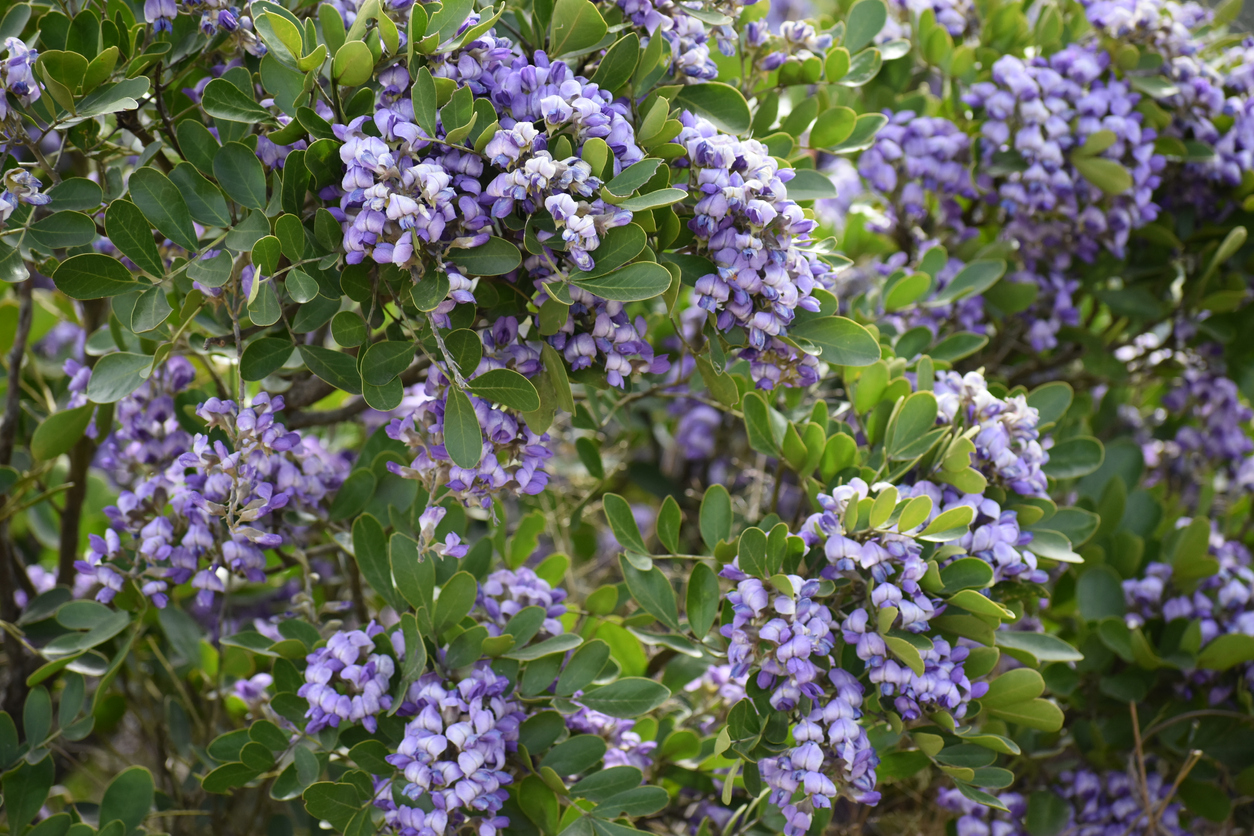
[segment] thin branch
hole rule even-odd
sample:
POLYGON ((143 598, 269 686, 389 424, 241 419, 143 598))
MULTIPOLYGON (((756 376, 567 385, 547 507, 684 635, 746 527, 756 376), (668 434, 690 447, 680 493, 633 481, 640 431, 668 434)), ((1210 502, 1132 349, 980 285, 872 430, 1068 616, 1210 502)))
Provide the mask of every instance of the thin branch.
POLYGON ((28 279, 17 286, 19 308, 18 321, 13 343, 8 358, 8 388, 3 416, 0 420, 0 466, 6 466, 11 463, 15 436, 20 418, 20 400, 21 388, 19 384, 22 365, 33 319, 33 302, 32 295, 34 280, 28 279))

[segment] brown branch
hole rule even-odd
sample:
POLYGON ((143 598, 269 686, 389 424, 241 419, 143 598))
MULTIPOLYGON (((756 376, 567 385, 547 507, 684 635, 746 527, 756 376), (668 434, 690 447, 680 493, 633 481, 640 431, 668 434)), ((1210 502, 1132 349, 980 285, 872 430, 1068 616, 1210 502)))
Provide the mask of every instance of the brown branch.
MULTIPOLYGON (((8 385, 4 411, 0 423, 0 465, 10 465, 20 417, 21 371, 33 318, 33 279, 29 278, 16 287, 19 300, 18 322, 9 356, 8 385)), ((10 536, 8 521, 0 522, 0 620, 11 623, 16 622, 20 613, 13 595, 20 587, 30 599, 34 590, 10 536)), ((4 633, 4 644, 8 675, 0 705, 14 717, 24 703, 27 692, 25 681, 32 665, 19 638, 7 629, 4 633)), ((0 493, 0 503, 5 498, 0 493)))
POLYGON ((14 441, 20 416, 20 398, 21 390, 20 381, 21 369, 33 319, 33 279, 28 279, 16 287, 19 300, 19 317, 13 343, 8 358, 8 388, 3 416, 0 420, 0 467, 11 464, 14 441))

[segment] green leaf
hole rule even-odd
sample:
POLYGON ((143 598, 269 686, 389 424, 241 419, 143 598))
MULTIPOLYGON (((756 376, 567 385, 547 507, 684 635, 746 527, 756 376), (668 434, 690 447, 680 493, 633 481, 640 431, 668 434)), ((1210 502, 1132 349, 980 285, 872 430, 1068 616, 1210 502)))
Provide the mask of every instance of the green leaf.
POLYGON ((1099 440, 1089 437, 1077 437, 1058 442, 1049 450, 1049 461, 1044 464, 1042 470, 1050 477, 1056 479, 1069 479, 1084 476, 1097 470, 1104 460, 1104 448, 1099 440))
POLYGON ((858 367, 870 365, 880 359, 881 353, 878 340, 865 328, 847 317, 818 317, 793 325, 789 330, 789 336, 810 341, 821 349, 823 359, 835 365, 858 367))
POLYGON ((469 388, 476 396, 484 398, 524 413, 538 410, 541 406, 540 397, 534 385, 527 378, 515 371, 503 368, 490 370, 469 381, 469 388))
POLYGON ((612 92, 623 86, 630 78, 638 63, 640 54, 639 37, 636 33, 628 33, 612 45, 601 60, 596 71, 590 80, 601 88, 612 92))
POLYGON ((381 386, 390 382, 402 373, 412 363, 417 346, 411 341, 381 341, 372 344, 366 350, 360 366, 361 377, 365 383, 375 386, 381 386))
POLYGON ((46 756, 33 765, 23 760, 13 769, 4 773, 0 779, 9 831, 19 834, 40 811, 55 780, 56 771, 53 757, 46 756))
POLYGON ((350 784, 341 783, 319 782, 306 789, 302 795, 307 810, 315 819, 328 821, 338 830, 343 831, 347 824, 363 805, 356 788, 350 784))
POLYGON ((1040 425, 1045 425, 1055 423, 1065 414, 1073 399, 1073 389, 1069 384, 1063 381, 1054 381, 1040 386, 1027 395, 1027 402, 1029 406, 1038 410, 1038 421, 1040 425))
POLYGON ((598 44, 606 36, 607 24, 594 4, 588 0, 558 0, 553 8, 548 53, 554 58, 586 51, 598 44))
POLYGON ((957 539, 965 534, 974 517, 974 510, 968 506, 957 506, 939 514, 917 537, 933 542, 946 542, 957 539))
POLYGON ((630 506, 624 498, 616 494, 608 493, 603 498, 603 507, 612 530, 619 543, 625 548, 636 552, 642 555, 646 555, 650 553, 646 547, 630 506))
POLYGON ((619 558, 620 565, 627 587, 633 598, 645 610, 676 632, 680 631, 675 591, 665 573, 655 565, 647 571, 638 570, 624 555, 619 558))
POLYGON ((260 380, 281 368, 295 350, 295 346, 287 339, 265 337, 253 341, 245 349, 240 361, 240 369, 243 379, 250 381, 260 380))
POLYGON ((589 734, 582 734, 574 736, 552 748, 541 761, 541 766, 551 768, 561 776, 580 774, 602 760, 607 750, 607 744, 600 736, 589 734))
MULTIPOLYGON (((229 197, 241 205, 264 213, 267 200, 266 178, 264 168, 260 160, 251 149, 239 142, 227 142, 215 155, 213 165, 215 178, 229 197)), ((267 223, 267 235, 269 231, 267 223)))
POLYGON ((1254 637, 1242 634, 1235 633, 1218 636, 1201 649, 1197 659, 1197 667, 1206 670, 1222 671, 1254 660, 1254 637))
POLYGON ((989 710, 991 715, 1003 720, 1047 732, 1054 732, 1061 729, 1064 721, 1063 712, 1053 703, 1044 699, 1038 698, 989 710))
POLYGON ((957 560, 940 570, 940 577, 943 584, 943 591, 947 593, 954 592, 964 589, 981 589, 986 588, 992 584, 994 577, 994 572, 989 563, 982 559, 973 557, 968 557, 957 560))
POLYGON ((155 279, 164 276, 165 268, 148 221, 138 207, 129 201, 121 199, 112 202, 105 213, 105 228, 106 234, 119 251, 155 279))
POLYGON ((688 583, 686 603, 686 612, 691 632, 700 639, 707 635, 717 616, 720 600, 718 579, 713 570, 704 563, 698 563, 693 568, 688 583))
POLYGON ((752 122, 752 116, 748 105, 743 95, 735 87, 721 82, 708 82, 683 86, 674 99, 675 104, 709 120, 718 129, 733 134, 742 134, 748 131, 752 122))
POLYGON ((436 601, 433 622, 437 635, 459 622, 473 609, 479 585, 469 572, 461 571, 455 574, 444 584, 436 601))
POLYGON ((225 78, 217 78, 207 84, 202 94, 202 108, 212 117, 231 122, 252 124, 263 123, 274 123, 274 118, 270 112, 261 106, 248 94, 225 78))
POLYGON ((132 200, 152 226, 174 242, 190 252, 198 251, 196 234, 188 207, 179 189, 163 173, 147 166, 134 172, 129 181, 129 189, 132 200))
POLYGON ((654 262, 638 262, 601 276, 571 281, 578 287, 604 299, 623 302, 640 301, 654 298, 667 290, 671 281, 671 274, 665 267, 654 262))
POLYGON ((655 526, 658 538, 666 549, 673 554, 678 553, 680 528, 682 523, 682 513, 673 495, 668 495, 664 500, 658 514, 655 526))
POLYGON ((887 8, 881 0, 861 0, 852 7, 848 16, 843 45, 850 53, 855 53, 872 42, 883 28, 887 19, 887 8))
POLYGON ((314 375, 338 389, 353 394, 361 395, 361 379, 356 365, 352 356, 318 346, 300 345, 298 349, 305 364, 314 375))
POLYGON ((475 468, 481 459, 483 451, 483 439, 481 430, 474 408, 466 394, 455 386, 450 386, 447 393, 444 423, 444 441, 447 452, 454 463, 463 468, 475 468))
POLYGON ((645 185, 653 176, 662 163, 660 159, 648 158, 640 161, 628 167, 608 182, 605 186, 606 190, 617 197, 627 197, 645 185))
POLYGON ((1078 155, 1073 155, 1071 162, 1085 179, 1109 195, 1119 195, 1129 190, 1133 184, 1133 179, 1127 168, 1115 161, 1107 158, 1078 155))
POLYGON ((932 304, 949 304, 960 299, 981 294, 992 286, 1005 274, 1006 262, 1002 260, 976 260, 966 265, 950 282, 947 286, 932 298, 932 304))
POLYGON ((797 169, 792 180, 787 183, 787 194, 789 198, 798 201, 835 198, 838 194, 835 185, 827 174, 811 169, 797 169))
POLYGON ((538 643, 514 649, 507 653, 502 654, 504 658, 522 661, 529 661, 560 653, 564 653, 583 644, 582 638, 576 634, 564 633, 538 643))
POLYGON ((854 128, 850 135, 843 141, 830 149, 834 153, 844 153, 861 150, 871 146, 876 134, 889 120, 885 115, 877 113, 859 115, 854 128))
MULTIPOLYGON (((811 129, 810 138, 810 147, 815 148, 826 148, 834 146, 848 139, 852 133, 857 122, 857 113, 849 107, 837 106, 821 112, 811 129)), ((791 186, 789 190, 791 197, 791 186)))
POLYGON ((375 63, 373 54, 364 42, 357 40, 349 40, 336 51, 332 64, 332 76, 338 83, 346 87, 357 87, 367 82, 372 77, 375 63))
POLYGON ((604 801, 595 808, 594 814, 608 818, 625 815, 631 817, 652 815, 666 807, 669 802, 669 795, 665 789, 659 786, 639 786, 604 801))
POLYGON ((615 717, 635 719, 651 711, 664 703, 670 696, 670 690, 656 681, 639 677, 626 677, 604 686, 585 693, 580 699, 581 703, 592 709, 615 717))
POLYGON ((1040 674, 1030 668, 1018 668, 1006 672, 990 682, 988 691, 985 696, 980 698, 981 705, 988 707, 1008 705, 1033 699, 1044 693, 1045 683, 1040 674))
POLYGON ((392 579, 387 538, 380 523, 370 514, 363 514, 352 525, 352 538, 354 558, 363 578, 389 605, 398 610, 402 609, 400 597, 396 593, 392 579))
POLYGON ((937 398, 930 392, 921 391, 914 393, 904 400, 891 426, 889 450, 891 457, 896 458, 920 438, 924 436, 934 428, 938 412, 937 398))
POLYGON ((90 244, 96 237, 96 228, 94 222, 84 214, 68 211, 61 211, 46 216, 36 221, 29 227, 28 234, 31 239, 47 251, 90 244))
POLYGON ((554 691, 558 696, 568 696, 589 686, 600 673, 609 659, 610 651, 609 645, 600 640, 594 639, 581 646, 571 657, 559 678, 554 691))
POLYGON ((1110 566, 1095 566, 1084 573, 1079 579, 1076 585, 1076 602, 1082 617, 1090 621, 1100 621, 1109 617, 1122 617, 1126 610, 1125 598, 1119 574, 1110 566))
POLYGON ((576 797, 582 797, 594 802, 600 802, 641 785, 643 778, 641 771, 634 766, 618 766, 598 771, 579 781, 570 788, 571 794, 576 797))
POLYGON ((715 484, 707 488, 703 497, 699 514, 699 529, 707 549, 712 550, 722 541, 730 539, 733 518, 729 492, 723 485, 715 484))
POLYGON ((1004 630, 995 632, 995 646, 1021 652, 1034 658, 1038 663, 1055 662, 1070 662, 1083 660, 1084 656, 1072 646, 1058 637, 1047 634, 1004 630))
POLYGON ((77 408, 53 413, 36 428, 31 440, 30 451, 37 460, 46 461, 53 459, 70 450, 83 435, 92 417, 95 407, 91 403, 77 408))
POLYGON ((595 265, 591 271, 578 271, 570 275, 571 280, 576 280, 604 275, 628 262, 643 251, 647 242, 647 235, 638 224, 628 224, 608 230, 595 252, 595 265))
POLYGON ((220 190, 189 163, 180 163, 170 174, 170 180, 179 189, 185 200, 193 220, 206 226, 227 227, 231 226, 231 219, 225 198, 220 190))
POLYGON ((143 291, 137 299, 131 313, 130 328, 137 334, 144 334, 157 329, 168 319, 173 312, 165 291, 161 286, 154 286, 143 291))
POLYGON ((663 188, 655 191, 625 199, 617 202, 619 208, 637 212, 669 206, 686 198, 688 193, 676 188, 663 188))
POLYGON ((136 766, 123 771, 114 778, 106 789, 99 809, 99 820, 102 825, 119 819, 124 824, 124 833, 136 829, 147 815, 154 802, 154 783, 151 775, 146 767, 136 766))
POLYGON ((87 253, 71 257, 60 264, 53 276, 54 283, 59 290, 71 298, 78 300, 90 300, 116 296, 143 287, 121 263, 112 257, 96 253, 87 253))
POLYGON ((469 249, 453 249, 449 251, 448 258, 468 275, 479 276, 494 276, 503 275, 517 269, 521 264, 522 259, 521 254, 513 243, 498 237, 492 237, 482 245, 469 249))
POLYGON ((88 399, 95 403, 113 403, 120 400, 135 391, 146 379, 153 363, 152 356, 123 352, 114 352, 101 357, 94 368, 86 392, 88 399))
POLYGON ((428 137, 436 137, 437 108, 438 98, 433 78, 428 68, 423 66, 418 71, 411 93, 415 115, 415 119, 428 137))

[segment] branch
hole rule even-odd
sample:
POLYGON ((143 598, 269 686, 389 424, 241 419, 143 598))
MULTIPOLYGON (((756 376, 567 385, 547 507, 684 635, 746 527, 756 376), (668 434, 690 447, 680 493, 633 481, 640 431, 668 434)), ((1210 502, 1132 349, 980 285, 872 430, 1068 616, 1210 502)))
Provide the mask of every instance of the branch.
POLYGON ((0 420, 0 466, 6 466, 11 463, 15 436, 20 418, 20 402, 21 388, 19 384, 23 360, 33 320, 33 309, 32 292, 34 283, 34 279, 28 279, 17 286, 19 301, 19 313, 16 331, 8 359, 8 388, 3 416, 0 420))

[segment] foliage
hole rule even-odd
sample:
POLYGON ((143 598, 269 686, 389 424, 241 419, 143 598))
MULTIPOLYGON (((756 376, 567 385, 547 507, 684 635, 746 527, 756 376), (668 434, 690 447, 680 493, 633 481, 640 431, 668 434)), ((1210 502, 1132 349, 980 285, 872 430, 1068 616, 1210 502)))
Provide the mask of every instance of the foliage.
POLYGON ((5 8, 0 69, 0 345, 5 355, 0 441, 0 807, 8 834, 265 833, 749 836, 898 831, 1050 835, 1246 832, 1254 786, 1253 340, 1248 224, 1254 209, 1254 42, 1230 31, 1240 0, 1212 10, 1174 0, 859 0, 814 7, 784 0, 439 0, 31 1, 5 8))

